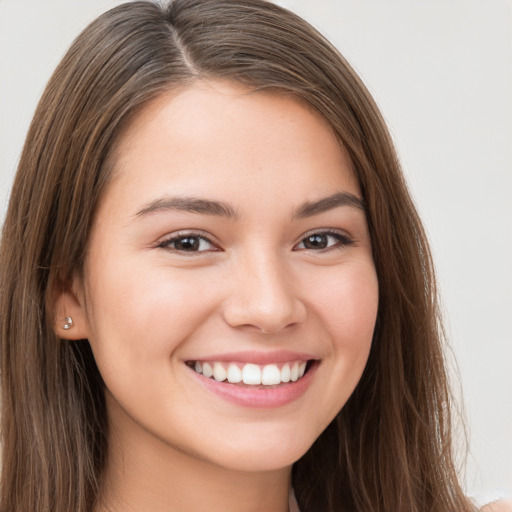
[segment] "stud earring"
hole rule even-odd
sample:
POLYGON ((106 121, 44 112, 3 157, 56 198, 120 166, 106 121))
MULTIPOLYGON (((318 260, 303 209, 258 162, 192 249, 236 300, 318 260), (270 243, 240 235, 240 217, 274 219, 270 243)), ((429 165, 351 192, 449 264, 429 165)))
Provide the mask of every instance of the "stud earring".
POLYGON ((71 317, 66 317, 65 320, 65 324, 64 322, 63 329, 66 330, 70 330, 73 325, 73 321, 71 317))

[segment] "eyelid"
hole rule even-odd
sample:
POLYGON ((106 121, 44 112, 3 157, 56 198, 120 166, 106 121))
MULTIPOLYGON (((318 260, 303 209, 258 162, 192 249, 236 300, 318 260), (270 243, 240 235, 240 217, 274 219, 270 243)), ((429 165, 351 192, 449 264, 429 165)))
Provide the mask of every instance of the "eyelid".
POLYGON ((200 254, 210 252, 215 252, 220 250, 218 244, 214 241, 212 236, 199 230, 184 230, 182 231, 174 232, 164 236, 156 242, 155 247, 160 248, 179 254, 189 255, 200 254), (187 251, 170 248, 169 243, 188 237, 189 238, 196 238, 205 241, 213 247, 212 249, 197 251, 187 251))
POLYGON ((312 230, 302 235, 300 241, 294 245, 294 250, 313 250, 305 248, 296 249, 298 245, 302 244, 307 238, 316 235, 321 235, 330 236, 338 238, 338 243, 335 244, 326 248, 314 250, 312 251, 317 252, 325 252, 334 249, 346 247, 352 245, 354 241, 353 237, 349 235, 346 231, 330 228, 320 229, 312 230))
MULTIPOLYGON (((215 242, 210 234, 206 234, 200 230, 182 230, 164 236, 155 243, 155 247, 164 249, 178 254, 189 255, 220 251, 219 243, 215 242), (187 237, 192 238, 197 238, 210 244, 213 248, 199 251, 188 251, 170 248, 169 245, 173 242, 187 237)), ((333 249, 345 247, 353 244, 354 240, 346 231, 332 228, 318 229, 311 230, 303 234, 298 242, 293 246, 293 250, 310 250, 316 252, 325 252, 333 249), (305 248, 297 249, 297 246, 301 244, 310 236, 317 235, 331 236, 338 239, 338 242, 325 248, 316 250, 305 248)))

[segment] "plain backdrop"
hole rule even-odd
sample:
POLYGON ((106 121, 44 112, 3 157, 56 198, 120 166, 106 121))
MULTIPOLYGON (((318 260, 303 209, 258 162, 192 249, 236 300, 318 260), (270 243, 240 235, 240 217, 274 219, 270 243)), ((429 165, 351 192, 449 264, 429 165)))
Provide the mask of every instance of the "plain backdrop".
MULTIPOLYGON (((483 498, 512 493, 512 153, 512 49, 511 24, 512 3, 508 0, 314 0, 282 0, 280 4, 300 14, 331 39, 360 74, 381 107, 399 151, 405 173, 429 235, 437 267, 448 332, 459 368, 470 437, 466 483, 468 494, 483 498)), ((26 131, 38 99, 49 76, 75 36, 97 15, 120 2, 103 0, 0 0, 0 223, 4 217, 8 195, 26 131)))

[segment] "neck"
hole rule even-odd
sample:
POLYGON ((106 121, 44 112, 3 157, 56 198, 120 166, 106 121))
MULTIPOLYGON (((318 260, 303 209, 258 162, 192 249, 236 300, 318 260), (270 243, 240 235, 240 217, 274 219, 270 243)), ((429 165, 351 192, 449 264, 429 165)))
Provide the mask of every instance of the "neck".
POLYGON ((288 498, 291 479, 291 467, 262 472, 238 471, 224 468, 179 450, 148 434, 139 432, 135 435, 123 428, 122 431, 111 430, 109 437, 109 450, 107 464, 103 478, 102 492, 95 512, 132 512, 144 510, 155 512, 238 512, 288 512, 288 498))

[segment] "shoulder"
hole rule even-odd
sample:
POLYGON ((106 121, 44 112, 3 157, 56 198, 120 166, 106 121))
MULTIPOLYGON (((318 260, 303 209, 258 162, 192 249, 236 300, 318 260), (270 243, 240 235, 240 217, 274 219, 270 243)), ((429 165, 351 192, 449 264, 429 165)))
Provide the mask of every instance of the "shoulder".
POLYGON ((512 512, 512 500, 499 500, 486 505, 481 508, 481 512, 512 512))

